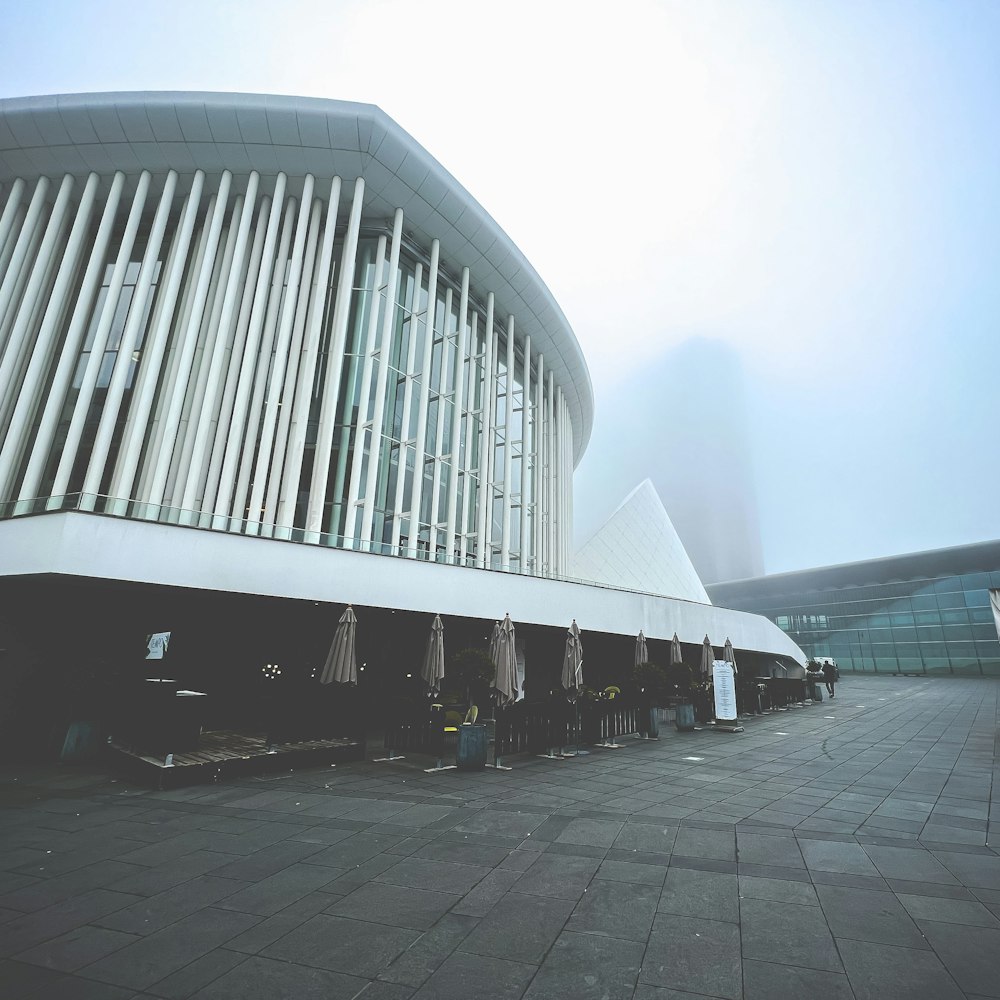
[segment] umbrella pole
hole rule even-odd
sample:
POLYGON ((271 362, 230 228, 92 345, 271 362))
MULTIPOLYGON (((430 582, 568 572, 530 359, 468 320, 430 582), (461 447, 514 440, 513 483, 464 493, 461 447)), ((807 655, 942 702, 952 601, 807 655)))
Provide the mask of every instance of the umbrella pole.
POLYGON ((496 753, 496 715, 504 710, 497 704, 494 710, 494 736, 493 740, 494 748, 494 761, 491 765, 488 761, 486 767, 497 770, 510 771, 514 768, 502 764, 502 757, 496 753))

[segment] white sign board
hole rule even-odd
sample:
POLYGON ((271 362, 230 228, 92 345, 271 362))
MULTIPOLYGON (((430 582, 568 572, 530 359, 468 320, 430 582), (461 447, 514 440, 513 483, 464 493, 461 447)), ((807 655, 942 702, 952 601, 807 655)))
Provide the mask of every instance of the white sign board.
POLYGON ((735 721, 738 717, 735 687, 735 676, 731 665, 723 660, 714 660, 713 665, 713 675, 715 710, 715 716, 717 720, 735 721))
POLYGON ((147 638, 147 651, 146 660, 157 660, 162 659, 167 650, 171 634, 170 632, 152 633, 147 638))

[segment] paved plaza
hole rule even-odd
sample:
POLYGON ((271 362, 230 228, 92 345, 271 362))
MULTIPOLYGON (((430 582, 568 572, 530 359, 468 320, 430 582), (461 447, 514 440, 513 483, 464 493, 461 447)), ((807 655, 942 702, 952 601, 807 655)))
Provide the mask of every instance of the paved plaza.
POLYGON ((834 701, 749 720, 744 734, 676 734, 562 761, 517 757, 510 772, 424 774, 425 759, 344 765, 157 793, 89 767, 8 767, 0 771, 0 996, 7 1000, 129 1000, 135 998, 218 1000, 468 1000, 692 1000, 698 996, 755 1000, 954 1000, 1000 995, 1000 803, 992 806, 1000 684, 989 680, 846 676, 834 701))

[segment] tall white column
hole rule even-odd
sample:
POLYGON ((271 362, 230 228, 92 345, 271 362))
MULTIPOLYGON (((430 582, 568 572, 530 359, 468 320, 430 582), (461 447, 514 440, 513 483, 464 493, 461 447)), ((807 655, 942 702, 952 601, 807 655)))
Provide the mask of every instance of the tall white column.
POLYGON ((433 452, 429 542, 430 546, 430 557, 433 562, 437 560, 438 525, 441 517, 440 506, 441 479, 443 472, 444 429, 446 408, 446 393, 448 374, 448 345, 453 299, 453 289, 449 287, 445 291, 444 311, 442 327, 443 334, 441 362, 437 389, 438 397, 438 415, 433 452))
POLYGON ((280 403, 273 455, 265 500, 265 527, 267 536, 273 536, 275 527, 282 512, 281 490, 284 482, 284 473, 288 466, 292 423, 297 394, 300 388, 299 381, 300 370, 303 359, 303 345, 306 326, 315 307, 314 293, 316 256, 323 215, 323 205, 321 199, 313 198, 298 297, 295 310, 285 378, 280 403))
MULTIPOLYGON (((166 179, 150 231, 134 289, 127 319, 118 347, 82 490, 85 495, 81 505, 88 507, 100 489, 118 418, 118 414, 133 356, 143 332, 148 298, 174 196, 177 174, 171 170, 166 179)), ((188 220, 192 229, 204 178, 202 171, 197 171, 193 180, 190 200, 187 208, 188 220)), ((144 427, 147 410, 136 408, 136 421, 139 428, 144 427)), ((153 365, 155 360, 151 357, 148 364, 153 365)))
MULTIPOLYGON (((189 385, 191 370, 212 278, 217 251, 227 208, 232 174, 226 169, 222 174, 213 210, 206 222, 208 233, 207 242, 194 290, 190 316, 185 327, 178 333, 177 348, 179 352, 178 373, 169 401, 164 420, 168 434, 178 427, 189 385)), ((154 506, 163 502, 173 449, 165 446, 157 456, 149 489, 149 500, 154 506)))
POLYGON ((462 472, 463 480, 462 509, 460 513, 460 541, 459 556, 461 564, 466 565, 468 558, 469 512, 472 501, 472 479, 474 415, 476 390, 478 386, 477 366, 475 359, 478 342, 478 313, 473 311, 470 334, 469 377, 467 381, 467 397, 464 408, 466 416, 465 455, 462 472))
MULTIPOLYGON (((250 497, 251 518, 247 528, 248 533, 258 534, 259 521, 268 519, 267 512, 261 513, 266 495, 280 400, 282 396, 291 337, 302 274, 306 241, 311 213, 315 178, 307 173, 304 181, 281 312, 275 343, 273 366, 266 393, 260 439, 253 476, 253 485, 250 497)), ((274 511, 269 515, 273 523, 274 511)))
POLYGON ((19 394, 17 395, 6 437, 0 450, 0 499, 7 498, 25 440, 25 433, 44 387, 42 383, 43 376, 49 365, 59 330, 59 322, 67 308, 71 281, 75 277, 83 243, 89 232, 89 226, 100 178, 93 172, 88 177, 76 214, 56 280, 32 351, 19 394))
POLYGON ((125 277, 151 180, 149 172, 143 171, 139 178, 136 191, 123 234, 103 305, 80 384, 60 458, 50 493, 54 498, 66 494, 100 370, 125 277))
MULTIPOLYGON (((428 298, 426 316, 426 334, 420 371, 420 389, 414 457, 414 473, 410 506, 410 528, 406 555, 412 558, 417 557, 419 537, 425 458, 427 419, 430 390, 430 378, 436 309, 440 246, 438 239, 432 240, 428 281, 428 298)), ((433 541, 433 525, 430 535, 433 541)))
POLYGON ((405 368, 404 397, 401 418, 399 461, 394 500, 391 542, 391 554, 399 554, 405 489, 407 455, 411 446, 409 442, 409 429, 413 404, 414 373, 420 316, 419 309, 423 272, 423 264, 417 261, 414 272, 413 293, 410 309, 410 333, 405 368))
POLYGON ((513 400, 515 355, 514 346, 514 318, 511 314, 508 318, 506 338, 506 374, 504 468, 501 547, 501 568, 506 571, 510 569, 510 546, 512 499, 512 478, 513 420, 514 404, 513 400))
POLYGON ((383 448, 391 447, 390 441, 383 433, 387 383, 395 317, 398 306, 396 300, 398 280, 398 265, 402 232, 403 212, 397 207, 394 217, 388 272, 386 280, 386 304, 378 351, 378 363, 375 376, 373 413, 371 431, 371 448, 367 471, 361 526, 361 536, 362 548, 367 544, 370 551, 380 551, 382 539, 380 535, 377 546, 373 533, 374 511, 379 474, 383 460, 383 448))
POLYGON ((492 472, 494 452, 493 433, 494 397, 496 385, 494 346, 496 342, 494 327, 495 300, 493 291, 487 294, 487 307, 484 333, 485 337, 484 379, 481 421, 481 436, 478 507, 476 564, 480 569, 490 564, 491 535, 489 530, 492 504, 492 472))
POLYGON ((556 415, 557 465, 558 473, 556 482, 557 490, 556 518, 558 546, 558 572, 563 575, 565 570, 566 533, 565 526, 565 445, 564 410, 562 390, 560 386, 556 393, 556 415))
POLYGON ((28 278, 33 260, 32 247, 40 236, 42 220, 46 205, 46 199, 50 185, 48 178, 43 176, 38 179, 30 202, 26 212, 3 280, 0 284, 0 355, 2 355, 8 332, 16 314, 15 310, 19 294, 28 278))
MULTIPOLYGON (((192 283, 189 272, 196 272, 200 264, 200 252, 204 244, 205 226, 197 239, 197 248, 193 261, 188 262, 189 245, 182 240, 183 235, 175 225, 159 278, 160 293, 156 295, 143 348, 139 353, 139 363, 133 378, 132 398, 137 402, 143 394, 143 387, 151 378, 156 389, 155 401, 146 417, 147 428, 142 445, 142 454, 130 491, 120 486, 127 450, 136 428, 138 408, 135 402, 130 406, 113 476, 113 495, 127 495, 138 501, 147 501, 152 470, 164 440, 164 415, 169 395, 168 387, 172 385, 176 374, 177 353, 168 332, 186 323, 192 283), (162 359, 153 348, 165 314, 166 297, 163 293, 171 276, 179 265, 188 276, 167 312, 168 342, 162 359), (155 368, 149 363, 155 360, 155 368)), ((182 219, 186 212, 190 198, 189 194, 181 199, 179 214, 182 219)))
POLYGON ((201 410, 201 418, 194 422, 194 441, 183 487, 181 491, 180 505, 183 510, 194 510, 198 505, 198 491, 207 471, 205 467, 211 442, 212 423, 210 417, 215 413, 224 388, 223 373, 231 332, 241 297, 245 260, 259 183, 259 176, 255 170, 249 175, 245 197, 240 208, 238 224, 235 205, 231 227, 236 233, 232 259, 222 300, 221 310, 214 329, 208 332, 213 337, 205 393, 201 410))
POLYGON ((531 552, 531 541, 529 533, 529 515, 531 471, 530 453, 531 433, 530 423, 531 403, 531 336, 527 335, 524 342, 522 396, 521 464, 520 489, 520 554, 519 569, 522 574, 528 574, 531 552))
POLYGON ((548 390, 546 402, 546 487, 548 518, 547 531, 547 546, 549 557, 548 575, 555 576, 557 571, 556 530, 555 485, 557 464, 555 446, 554 409, 554 379, 551 369, 548 374, 548 390))
MULTIPOLYGON (((277 176, 252 303, 245 343, 243 347, 231 418, 226 428, 226 441, 214 509, 213 528, 227 527, 231 509, 240 454, 240 448, 253 381, 253 373, 257 364, 259 343, 271 281, 271 274, 284 205, 286 178, 285 173, 279 172, 277 176)), ((224 419, 220 414, 220 431, 224 429, 224 419)))
MULTIPOLYGON (((366 336, 363 348, 363 362, 353 448, 351 456, 351 469, 345 508, 344 547, 354 548, 361 484, 361 475, 364 458, 366 429, 371 437, 369 448, 369 464, 378 460, 378 443, 368 420, 368 412, 372 396, 372 378, 374 366, 374 356, 385 268, 386 236, 380 235, 377 244, 374 275, 366 336)), ((360 549, 365 550, 365 539, 360 537, 360 549)))
POLYGON ((211 524, 208 514, 213 518, 225 452, 245 350, 246 339, 259 276, 272 205, 271 197, 265 195, 261 199, 253 229, 253 238, 245 272, 241 277, 240 303, 235 323, 229 332, 223 366, 226 373, 225 384, 215 411, 206 414, 210 426, 211 447, 206 449, 206 455, 210 455, 201 506, 202 516, 200 524, 211 524))
POLYGON ((306 517, 306 539, 316 541, 323 529, 323 519, 329 476, 329 468, 339 400, 339 392, 352 294, 365 185, 362 177, 357 177, 355 184, 352 206, 343 250, 333 314, 327 359, 325 385, 321 393, 321 407, 306 517))
POLYGON ((243 213, 244 195, 240 192, 233 200, 228 222, 220 239, 221 253, 216 253, 216 261, 206 302, 191 371, 192 389, 185 396, 181 421, 181 432, 175 445, 164 500, 167 505, 186 511, 181 516, 186 522, 195 523, 199 520, 196 506, 184 509, 182 501, 186 481, 192 471, 192 458, 199 425, 207 418, 206 399, 212 395, 209 386, 210 363, 215 343, 222 333, 219 323, 224 302, 224 293, 233 264, 238 236, 238 220, 243 213))
POLYGON ((13 403, 13 395, 26 352, 30 347, 34 326, 33 319, 49 269, 53 266, 59 249, 63 223, 69 208, 74 182, 72 175, 66 174, 61 183, 27 282, 11 325, 5 351, 0 352, 0 386, 0 436, 3 432, 8 402, 13 403))
POLYGON ((117 172, 112 181, 88 263, 44 406, 28 463, 18 496, 19 501, 37 497, 64 403, 89 323, 91 307, 105 269, 105 260, 112 235, 125 179, 123 172, 117 172))
POLYGON ((18 177, 14 181, 8 193, 3 213, 0 216, 0 278, 4 276, 6 266, 3 257, 8 245, 13 249, 14 237, 12 237, 17 221, 26 184, 22 178, 18 177))
POLYGON ((447 499, 446 526, 446 562, 454 563, 458 485, 460 473, 460 435, 462 422, 465 357, 467 345, 468 306, 470 271, 468 267, 464 267, 462 272, 459 309, 456 369, 454 384, 454 406, 450 445, 449 445, 451 469, 447 499))
MULTIPOLYGON (((300 365, 290 433, 291 437, 283 475, 282 495, 277 525, 288 530, 294 524, 310 411, 312 402, 328 288, 333 275, 332 259, 342 182, 340 177, 334 177, 331 186, 311 312, 307 320, 308 329, 302 361, 300 365)), ((321 392, 322 397, 321 412, 325 406, 326 394, 321 392)), ((354 240, 356 248, 357 230, 355 225, 354 240)), ((348 269, 353 275, 353 261, 348 269)), ((342 261, 341 274, 346 265, 342 261)), ((345 294, 350 296, 350 287, 345 294)))
POLYGON ((264 401, 274 363, 274 346, 277 334, 278 320, 286 277, 290 264, 290 256, 298 204, 294 196, 287 199, 278 251, 274 263, 271 289, 257 353, 258 359, 253 389, 248 411, 236 486, 233 496, 231 515, 235 522, 245 522, 247 532, 255 531, 262 513, 260 507, 251 508, 249 502, 255 450, 258 446, 264 401))
POLYGON ((11 221, 11 228, 5 242, 0 243, 0 287, 8 274, 8 265, 14 252, 21 230, 27 210, 26 206, 22 203, 17 206, 11 221))
POLYGON ((548 557, 546 542, 545 524, 547 516, 545 500, 545 438, 544 399, 545 373, 544 355, 539 353, 537 357, 537 372, 535 388, 535 422, 533 428, 534 466, 534 495, 535 513, 533 529, 534 574, 539 576, 544 575, 548 557))

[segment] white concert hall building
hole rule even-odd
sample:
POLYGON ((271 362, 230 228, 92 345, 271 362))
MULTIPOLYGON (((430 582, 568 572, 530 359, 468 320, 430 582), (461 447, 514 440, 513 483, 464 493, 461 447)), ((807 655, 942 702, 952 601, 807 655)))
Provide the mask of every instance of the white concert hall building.
MULTIPOLYGON (((530 263, 474 198, 401 128, 374 106, 318 99, 202 93, 111 93, 0 100, 0 590, 9 604, 29 592, 56 624, 71 605, 99 591, 106 606, 143 592, 153 604, 174 590, 197 594, 209 616, 214 595, 272 598, 491 621, 509 611, 515 622, 564 629, 574 617, 585 632, 700 643, 703 637, 792 665, 805 660, 799 648, 764 617, 712 607, 652 487, 644 483, 577 557, 572 550, 573 471, 587 445, 595 413, 586 359, 564 314, 530 263)), ((160 624, 148 609, 126 626, 142 632, 160 624)))

